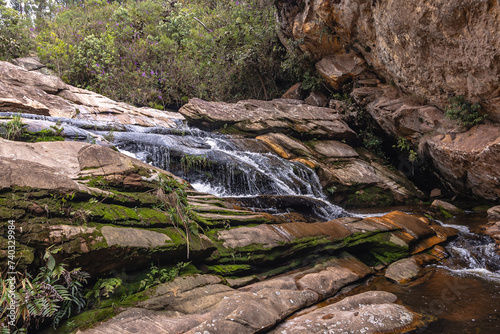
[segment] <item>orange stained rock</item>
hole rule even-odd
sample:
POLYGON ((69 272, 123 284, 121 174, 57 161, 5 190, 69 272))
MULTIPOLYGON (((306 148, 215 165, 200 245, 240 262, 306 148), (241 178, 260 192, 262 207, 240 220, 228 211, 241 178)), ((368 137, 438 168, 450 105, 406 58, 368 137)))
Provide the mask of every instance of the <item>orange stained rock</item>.
POLYGON ((283 147, 275 142, 268 136, 259 136, 255 138, 264 142, 277 154, 281 157, 285 159, 289 159, 291 157, 289 153, 287 153, 283 147))
POLYGON ((315 169, 318 165, 314 162, 310 160, 303 158, 296 158, 291 160, 294 161, 299 162, 305 165, 310 168, 315 169))

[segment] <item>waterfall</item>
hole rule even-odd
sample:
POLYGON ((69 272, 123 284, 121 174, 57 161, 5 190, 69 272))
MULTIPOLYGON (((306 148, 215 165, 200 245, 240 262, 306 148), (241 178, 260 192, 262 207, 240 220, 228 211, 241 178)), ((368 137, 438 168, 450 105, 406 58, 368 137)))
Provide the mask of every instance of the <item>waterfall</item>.
MULTIPOLYGON (((64 136, 70 139, 91 142, 98 142, 104 138, 110 142, 121 152, 168 171, 190 182, 195 190, 223 197, 234 197, 245 198, 263 196, 302 197, 301 200, 282 199, 290 205, 269 206, 269 202, 262 201, 255 205, 255 209, 275 213, 286 212, 300 202, 299 206, 311 216, 325 220, 333 219, 347 214, 343 209, 327 201, 317 175, 313 170, 299 162, 289 161, 269 152, 268 147, 259 140, 206 132, 198 129, 189 127, 177 120, 175 128, 155 127, 146 127, 108 122, 45 116, 26 114, 20 114, 23 118, 32 120, 40 127, 49 127, 54 123, 64 128, 64 136), (280 212, 275 206, 284 207, 280 212)), ((11 116, 13 113, 0 113, 0 115, 11 116)))
MULTIPOLYGON (((333 219, 345 214, 344 210, 328 202, 322 190, 318 177, 314 171, 301 163, 283 159, 273 153, 269 153, 263 143, 256 139, 236 138, 224 135, 205 132, 197 129, 184 127, 177 129, 167 129, 150 128, 146 131, 123 131, 114 133, 112 142, 122 152, 135 155, 138 159, 169 171, 191 183, 197 191, 209 193, 221 197, 251 197, 263 195, 286 196, 301 196, 310 198, 313 206, 312 215, 325 220, 333 219)), ((101 131, 96 131, 97 134, 106 135, 101 131)), ((269 208, 261 207, 264 211, 269 208)))

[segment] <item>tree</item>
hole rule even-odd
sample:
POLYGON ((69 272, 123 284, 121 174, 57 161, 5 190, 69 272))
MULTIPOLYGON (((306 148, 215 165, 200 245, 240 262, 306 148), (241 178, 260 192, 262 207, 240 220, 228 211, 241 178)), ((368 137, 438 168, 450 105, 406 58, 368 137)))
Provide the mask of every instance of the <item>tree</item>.
POLYGON ((28 42, 25 22, 19 12, 12 8, 8 7, 4 0, 0 0, 0 59, 7 60, 20 56, 27 52, 28 48, 28 42))

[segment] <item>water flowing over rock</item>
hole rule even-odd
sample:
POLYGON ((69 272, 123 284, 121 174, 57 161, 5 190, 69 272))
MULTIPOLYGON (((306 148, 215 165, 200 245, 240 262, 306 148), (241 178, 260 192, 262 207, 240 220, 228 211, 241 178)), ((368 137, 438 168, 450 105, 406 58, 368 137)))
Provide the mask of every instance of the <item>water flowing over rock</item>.
MULTIPOLYGON (((24 70, 7 63, 0 63, 0 84, 10 87, 1 91, 2 127, 13 119, 13 114, 23 111, 21 138, 24 142, 0 139, 0 232, 0 264, 8 262, 7 221, 16 221, 16 245, 19 255, 18 270, 38 270, 48 247, 57 244, 56 260, 72 268, 81 267, 96 279, 109 275, 123 278, 127 289, 137 286, 148 264, 171 265, 190 262, 191 272, 204 273, 179 277, 174 281, 150 287, 115 301, 110 299, 66 321, 56 332, 103 333, 214 332, 225 333, 255 333, 272 330, 292 314, 339 293, 345 286, 354 284, 394 261, 429 250, 428 257, 438 260, 438 245, 454 235, 449 230, 425 218, 396 211, 379 217, 346 217, 346 211, 327 201, 315 169, 335 176, 345 186, 361 182, 379 189, 388 189, 394 198, 409 199, 416 192, 403 176, 389 171, 367 152, 347 145, 358 139, 333 109, 302 105, 299 101, 243 102, 227 128, 246 135, 234 137, 201 131, 180 124, 181 116, 165 112, 134 108, 64 84, 59 79, 24 70), (289 135, 269 132, 291 126, 289 135), (320 139, 301 142, 293 135, 310 139, 320 139)), ((360 320, 351 326, 372 330, 391 330, 414 323, 412 313, 402 306, 394 304, 392 296, 376 293, 343 299, 342 305, 363 301, 371 305, 350 309, 360 320)), ((217 106, 200 100, 193 100, 216 114, 215 118, 192 110, 185 115, 199 115, 209 128, 211 120, 224 129, 223 113, 217 114, 217 106)), ((323 310, 341 318, 351 313, 333 307, 323 310)), ((322 330, 332 330, 336 323, 327 320, 322 330)), ((226 104, 221 110, 229 113, 233 105, 226 104)), ((360 194, 370 189, 363 185, 360 194)))
POLYGON ((207 128, 232 133, 234 128, 248 136, 253 136, 282 158, 300 162, 317 170, 323 189, 331 189, 331 197, 335 202, 354 206, 363 205, 388 205, 408 201, 420 195, 414 186, 400 173, 391 170, 378 161, 375 156, 361 149, 356 150, 347 144, 357 145, 357 138, 344 135, 352 131, 339 117, 339 113, 334 109, 309 106, 293 100, 275 100, 268 102, 241 101, 235 104, 203 101, 199 99, 193 99, 179 110, 192 124, 202 124, 207 128), (310 132, 311 126, 306 126, 307 134, 300 132, 306 119, 311 125, 326 120, 343 126, 330 126, 327 138, 315 133, 314 140, 303 142, 310 132), (270 118, 274 121, 282 117, 286 120, 281 124, 284 128, 281 133, 274 133, 272 128, 247 126, 248 122, 255 124, 268 123, 270 118), (354 197, 353 192, 363 195, 354 197))

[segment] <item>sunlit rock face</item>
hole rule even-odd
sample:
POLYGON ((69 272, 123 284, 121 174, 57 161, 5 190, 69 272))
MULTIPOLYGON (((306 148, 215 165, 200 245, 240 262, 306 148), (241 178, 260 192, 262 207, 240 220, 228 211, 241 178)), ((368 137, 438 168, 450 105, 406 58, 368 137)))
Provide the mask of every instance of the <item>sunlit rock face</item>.
POLYGON ((401 0, 378 1, 356 0, 283 0, 277 2, 280 23, 285 36, 301 42, 301 49, 310 53, 320 62, 334 54, 349 54, 363 57, 367 64, 378 74, 394 82, 405 90, 426 96, 439 105, 446 103, 449 94, 463 95, 476 102, 481 102, 493 121, 500 122, 500 97, 499 93, 500 73, 500 6, 497 0, 467 0, 458 2, 443 0, 432 1, 428 0, 407 1, 401 0))

